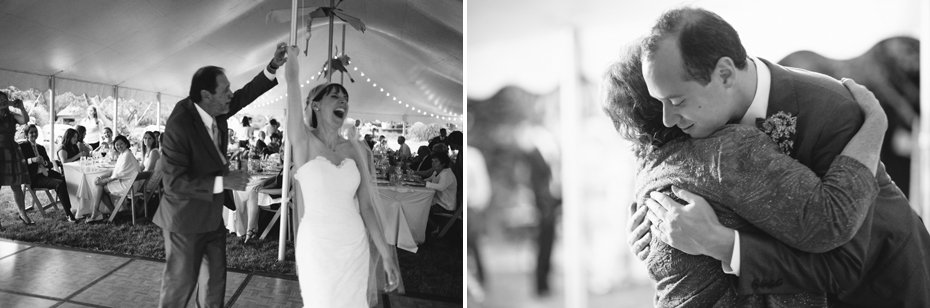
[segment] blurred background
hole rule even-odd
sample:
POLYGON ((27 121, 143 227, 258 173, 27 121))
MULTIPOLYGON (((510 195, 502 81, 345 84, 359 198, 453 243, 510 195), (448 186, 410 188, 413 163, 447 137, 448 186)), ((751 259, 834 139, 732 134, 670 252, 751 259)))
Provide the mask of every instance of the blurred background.
MULTIPOLYGON (((598 94, 600 78, 608 63, 615 59, 624 45, 645 34, 662 12, 680 5, 698 6, 717 13, 739 31, 744 47, 753 56, 838 77, 850 77, 870 88, 882 103, 890 122, 881 157, 893 179, 908 196, 916 211, 925 217, 930 213, 930 196, 918 194, 930 185, 927 158, 930 141, 930 125, 920 126, 920 39, 930 32, 930 6, 918 0, 872 1, 739 1, 735 0, 679 1, 508 1, 470 0, 467 6, 467 105, 469 164, 480 154, 482 166, 469 165, 468 307, 651 307, 654 292, 643 263, 634 257, 627 244, 626 219, 632 196, 635 158, 601 109, 598 94), (481 189, 473 189, 475 181, 488 184, 486 197, 481 189)), ((923 98, 926 111, 930 100, 923 98)))

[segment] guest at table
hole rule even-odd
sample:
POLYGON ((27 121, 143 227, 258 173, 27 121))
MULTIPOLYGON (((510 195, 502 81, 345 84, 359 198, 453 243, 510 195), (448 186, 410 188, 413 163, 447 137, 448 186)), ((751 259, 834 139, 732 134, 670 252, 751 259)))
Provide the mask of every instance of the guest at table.
POLYGON ((84 126, 79 125, 75 128, 78 133, 78 140, 77 144, 80 151, 84 156, 90 156, 93 148, 85 142, 85 138, 87 130, 84 126))
POLYGON ((373 150, 374 148, 375 142, 373 139, 373 135, 371 134, 365 134, 364 137, 364 139, 370 150, 373 150))
POLYGON ((265 152, 266 144, 264 141, 265 137, 265 132, 261 131, 254 131, 253 137, 250 141, 250 147, 255 155, 260 155, 265 152))
MULTIPOLYGON (((89 106, 87 109, 87 117, 86 117, 80 121, 80 126, 84 126, 87 130, 87 140, 93 141, 92 143, 88 144, 92 150, 96 150, 99 146, 101 141, 105 139, 101 135, 102 129, 106 127, 106 123, 98 115, 98 109, 94 106, 89 106)), ((109 137, 105 140, 109 143, 109 137)))
MULTIPOLYGON (((434 204, 429 211, 432 213, 453 213, 457 207, 456 201, 457 195, 457 180, 451 168, 451 159, 445 155, 434 155, 431 159, 434 170, 442 170, 426 180, 426 187, 436 190, 433 200, 434 204)), ((433 222, 428 221, 428 225, 433 222)))
MULTIPOLYGON (((92 223, 103 220, 102 214, 98 216, 99 204, 102 200, 104 204, 111 212, 115 209, 111 195, 116 197, 124 195, 131 187, 140 170, 140 165, 138 161, 129 149, 130 143, 126 136, 118 135, 113 142, 113 146, 118 154, 118 158, 113 170, 109 176, 101 176, 95 182, 104 192, 97 194, 98 199, 93 202, 93 207, 91 217, 85 222, 92 223)), ((111 213, 112 216, 117 213, 111 213)))
POLYGON ((456 201, 460 206, 463 202, 463 188, 464 180, 463 167, 464 161, 463 157, 464 153, 463 148, 463 135, 461 131, 455 131, 450 133, 447 139, 447 144, 455 154, 455 161, 452 163, 451 168, 456 178, 457 184, 457 194, 456 201))
POLYGON ((253 129, 250 124, 251 122, 251 118, 247 116, 243 116, 241 122, 241 126, 236 129, 236 134, 240 148, 249 149, 249 140, 253 133, 253 129))
POLYGON ((398 136, 397 143, 398 141, 399 147, 397 151, 397 152, 402 160, 407 161, 411 156, 411 150, 409 146, 405 144, 405 140, 406 140, 404 136, 398 136))
POLYGON ((26 128, 25 134, 27 141, 20 144, 20 148, 25 158, 32 188, 47 188, 55 190, 60 200, 66 216, 69 222, 76 222, 76 219, 71 211, 71 204, 69 195, 63 175, 54 170, 54 166, 50 159, 44 147, 36 143, 38 136, 38 128, 33 124, 29 124, 26 128))
POLYGON ((390 149, 387 145, 387 141, 385 136, 381 135, 377 143, 374 147, 373 152, 380 154, 382 154, 386 153, 390 149))
POLYGON ((9 186, 13 192, 14 198, 20 215, 19 219, 26 225, 32 225, 36 224, 26 214, 24 202, 24 195, 21 185, 29 183, 28 173, 23 154, 15 141, 16 124, 26 124, 26 119, 24 115, 28 115, 23 103, 21 100, 10 101, 7 92, 0 92, 0 113, 0 186, 9 186), (14 113, 8 107, 12 107, 20 110, 20 114, 14 113))
POLYGON ((99 145, 96 147, 92 146, 94 149, 94 151, 100 153, 102 157, 114 153, 114 150, 112 146, 112 135, 113 137, 112 129, 108 127, 102 128, 102 133, 99 138, 99 145))
POLYGON ((157 138, 154 132, 148 131, 144 133, 142 142, 143 146, 143 171, 148 172, 154 171, 156 163, 159 160, 160 156, 159 144, 158 143, 157 138))
MULTIPOLYGON (((414 171, 429 171, 432 167, 430 157, 431 152, 427 146, 419 146, 416 157, 414 157, 410 164, 410 168, 414 171)), ((428 176, 432 174, 431 173, 426 175, 428 176)))
POLYGON ((80 150, 78 143, 78 132, 74 129, 67 129, 65 132, 61 141, 62 143, 59 148, 58 155, 58 159, 63 163, 68 163, 76 161, 85 156, 80 150))
POLYGON ((267 146, 262 153, 265 155, 269 155, 278 153, 281 151, 282 139, 281 135, 278 133, 273 133, 270 138, 271 142, 267 146))
MULTIPOLYGON (((265 136, 269 139, 266 139, 266 143, 270 143, 271 141, 271 136, 275 134, 280 134, 279 128, 280 124, 279 123, 276 119, 272 118, 265 126, 263 126, 262 130, 265 134, 265 136)), ((264 137, 262 138, 265 139, 264 137)))

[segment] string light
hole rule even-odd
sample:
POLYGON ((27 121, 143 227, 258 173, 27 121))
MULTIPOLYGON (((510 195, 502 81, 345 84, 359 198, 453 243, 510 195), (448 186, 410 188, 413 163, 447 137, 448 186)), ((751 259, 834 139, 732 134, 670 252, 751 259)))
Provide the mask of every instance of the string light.
MULTIPOLYGON (((390 97, 400 105, 404 105, 405 107, 417 112, 418 115, 429 116, 438 119, 449 121, 456 120, 460 122, 464 120, 464 116, 449 111, 449 108, 443 104, 444 99, 441 98, 424 84, 421 80, 416 80, 415 82, 418 86, 427 96, 429 101, 439 108, 443 112, 448 114, 451 116, 445 116, 427 112, 421 109, 419 110, 414 106, 410 106, 410 104, 404 104, 402 100, 398 100, 396 96, 392 96, 389 91, 385 93, 385 97, 390 97)), ((288 94, 283 95, 271 100, 267 100, 261 103, 251 105, 245 109, 267 106, 285 98, 288 94)), ((315 80, 317 76, 321 75, 323 71, 320 71, 310 77, 310 80, 306 80, 306 84, 310 84, 311 80, 315 80)), ((384 88, 380 86, 379 91, 381 92, 385 92, 384 88)), ((366 82, 372 82, 370 77, 366 78, 366 82)), ((365 76, 365 72, 360 72, 360 76, 365 76)), ((377 87, 377 83, 372 83, 372 87, 377 87)), ((358 67, 357 66, 352 69, 358 72, 358 67)), ((305 84, 300 84, 301 88, 303 88, 305 84)))

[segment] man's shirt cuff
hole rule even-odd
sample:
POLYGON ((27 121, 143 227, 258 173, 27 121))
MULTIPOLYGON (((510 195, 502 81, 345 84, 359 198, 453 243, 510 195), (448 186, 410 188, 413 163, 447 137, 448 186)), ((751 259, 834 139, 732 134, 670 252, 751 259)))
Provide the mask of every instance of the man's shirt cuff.
POLYGON ((271 73, 266 66, 266 67, 263 71, 265 75, 270 81, 274 81, 276 77, 275 74, 271 73))
POLYGON ((732 257, 728 265, 726 262, 721 262, 723 270, 726 274, 740 275, 740 263, 741 259, 740 248, 740 239, 738 231, 734 230, 735 234, 732 257))
POLYGON ((224 192, 223 191, 223 184, 224 184, 222 176, 216 176, 216 178, 213 190, 212 192, 215 194, 224 192))

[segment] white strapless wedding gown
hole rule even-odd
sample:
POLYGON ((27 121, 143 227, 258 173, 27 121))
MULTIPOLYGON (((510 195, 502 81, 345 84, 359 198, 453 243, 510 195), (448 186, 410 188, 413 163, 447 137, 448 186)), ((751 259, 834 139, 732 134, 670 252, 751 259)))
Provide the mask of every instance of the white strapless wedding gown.
POLYGON ((298 232, 295 245, 298 275, 304 307, 368 307, 366 295, 369 270, 369 246, 367 233, 363 223, 355 196, 360 180, 359 171, 354 160, 347 158, 337 165, 321 155, 297 169, 295 175, 303 195, 305 211, 298 232))

